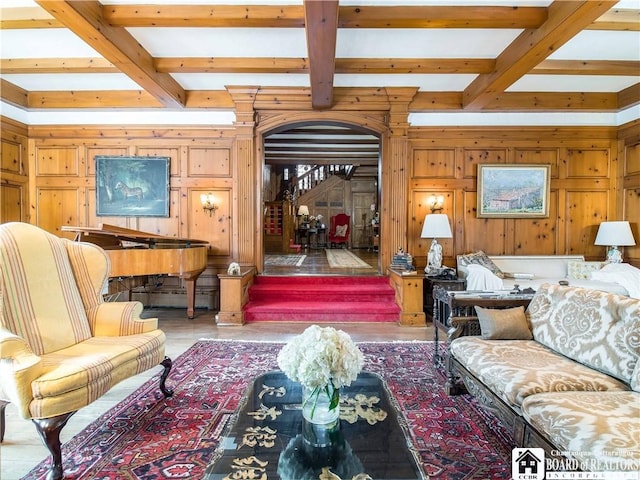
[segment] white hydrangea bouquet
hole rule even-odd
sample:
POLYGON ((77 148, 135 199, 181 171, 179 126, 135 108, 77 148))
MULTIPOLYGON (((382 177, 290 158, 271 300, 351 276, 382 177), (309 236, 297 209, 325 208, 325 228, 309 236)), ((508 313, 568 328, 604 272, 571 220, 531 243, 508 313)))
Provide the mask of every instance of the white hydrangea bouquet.
POLYGON ((339 389, 344 386, 348 386, 355 380, 362 369, 364 361, 363 354, 347 333, 332 327, 320 327, 316 325, 312 325, 285 345, 279 353, 277 359, 280 369, 293 381, 298 382, 311 391, 309 398, 318 401, 318 397, 323 391, 330 399, 330 409, 335 409, 339 403, 339 389))

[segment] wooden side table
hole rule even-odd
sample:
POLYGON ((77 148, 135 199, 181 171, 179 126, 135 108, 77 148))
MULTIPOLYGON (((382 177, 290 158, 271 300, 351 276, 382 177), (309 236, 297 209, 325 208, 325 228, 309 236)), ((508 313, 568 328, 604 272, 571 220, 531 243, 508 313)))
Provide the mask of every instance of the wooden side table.
POLYGON ((434 321, 434 298, 433 293, 435 285, 450 291, 463 291, 466 287, 466 280, 461 278, 446 280, 448 279, 440 279, 431 275, 425 275, 423 286, 423 305, 427 323, 428 321, 434 321))
POLYGON ((446 331, 448 343, 463 335, 480 335, 480 327, 474 307, 478 306, 488 308, 510 308, 520 306, 527 308, 535 293, 517 293, 507 292, 503 293, 485 292, 458 292, 446 290, 440 286, 435 286, 433 291, 434 307, 434 336, 435 346, 434 361, 437 366, 442 366, 443 360, 438 350, 438 332, 440 328, 446 331))

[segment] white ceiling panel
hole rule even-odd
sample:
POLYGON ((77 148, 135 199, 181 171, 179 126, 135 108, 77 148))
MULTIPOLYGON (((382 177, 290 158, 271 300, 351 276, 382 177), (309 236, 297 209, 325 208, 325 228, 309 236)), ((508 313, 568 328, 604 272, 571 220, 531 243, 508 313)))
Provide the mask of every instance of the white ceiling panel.
POLYGON ((101 57, 97 52, 68 29, 25 29, 23 30, 0 30, 0 54, 2 58, 64 58, 101 57))
POLYGON ((640 56, 640 32, 636 31, 600 31, 591 30, 580 32, 568 42, 548 57, 549 59, 578 60, 637 60, 640 56))
POLYGON ((561 75, 525 75, 505 91, 512 92, 555 92, 617 92, 631 86, 640 81, 640 77, 604 76, 591 76, 583 75, 579 76, 561 75))
POLYGON ((250 85, 279 86, 309 87, 310 83, 308 74, 206 74, 175 73, 171 75, 187 90, 224 90, 226 86, 250 85))
POLYGON ((43 90, 52 91, 102 90, 139 90, 140 86, 133 81, 126 75, 118 73, 108 74, 103 73, 99 74, 32 74, 28 75, 18 74, 12 74, 2 75, 2 78, 28 91, 39 91, 43 90))
POLYGON ((505 29, 482 30, 471 29, 368 29, 338 29, 337 36, 336 57, 341 58, 353 57, 358 58, 366 57, 377 58, 492 58, 498 55, 505 48, 520 34, 521 30, 505 29))
POLYGON ((418 87, 422 91, 460 91, 467 87, 477 76, 473 74, 445 75, 447 74, 425 74, 421 75, 413 74, 401 74, 393 75, 371 74, 366 75, 350 74, 336 74, 334 77, 334 87, 382 87, 386 86, 397 87, 418 87))
POLYGON ((214 56, 229 57, 307 57, 305 30, 293 28, 215 28, 211 29, 195 28, 145 28, 138 27, 127 29, 146 50, 154 57, 210 57, 214 56))

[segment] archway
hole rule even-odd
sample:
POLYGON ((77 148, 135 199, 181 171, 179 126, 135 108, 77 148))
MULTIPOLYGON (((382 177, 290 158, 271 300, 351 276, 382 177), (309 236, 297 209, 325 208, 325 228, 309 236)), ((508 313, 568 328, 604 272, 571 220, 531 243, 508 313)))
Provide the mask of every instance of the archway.
MULTIPOLYGON (((373 240, 363 243, 374 230, 369 227, 372 219, 377 213, 377 221, 385 221, 379 214, 384 196, 382 189, 381 175, 384 158, 384 145, 388 130, 382 121, 347 113, 329 112, 325 113, 309 112, 292 115, 278 114, 261 120, 257 128, 256 151, 256 178, 260 183, 257 187, 257 211, 265 213, 265 202, 281 194, 284 190, 282 181, 289 180, 283 173, 284 166, 301 165, 315 165, 311 171, 322 179, 326 168, 349 166, 349 173, 341 172, 342 176, 350 175, 350 181, 360 173, 359 185, 354 189, 347 189, 349 195, 343 202, 335 201, 335 206, 328 200, 314 201, 310 211, 312 215, 322 214, 326 220, 338 210, 346 210, 351 215, 355 233, 349 244, 357 248, 373 248, 373 240), (371 187, 367 192, 367 179, 371 180, 371 187), (272 175, 277 180, 271 181, 272 175)), ((265 228, 265 216, 260 214, 259 235, 256 244, 256 264, 261 274, 265 268, 265 246, 268 240, 265 228)), ((376 275, 381 272, 380 256, 376 255, 376 275)), ((294 207, 298 207, 298 198, 293 197, 294 207)), ((382 232, 377 227, 376 233, 382 232)), ((299 269, 298 274, 305 272, 299 269)))

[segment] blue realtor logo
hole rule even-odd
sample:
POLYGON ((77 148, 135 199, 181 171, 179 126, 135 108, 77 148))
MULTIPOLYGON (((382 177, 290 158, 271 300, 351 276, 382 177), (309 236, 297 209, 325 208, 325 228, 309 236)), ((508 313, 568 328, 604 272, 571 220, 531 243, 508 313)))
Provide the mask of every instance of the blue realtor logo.
POLYGON ((512 480, 544 480, 545 476, 545 453, 543 448, 516 448, 512 450, 512 480))

